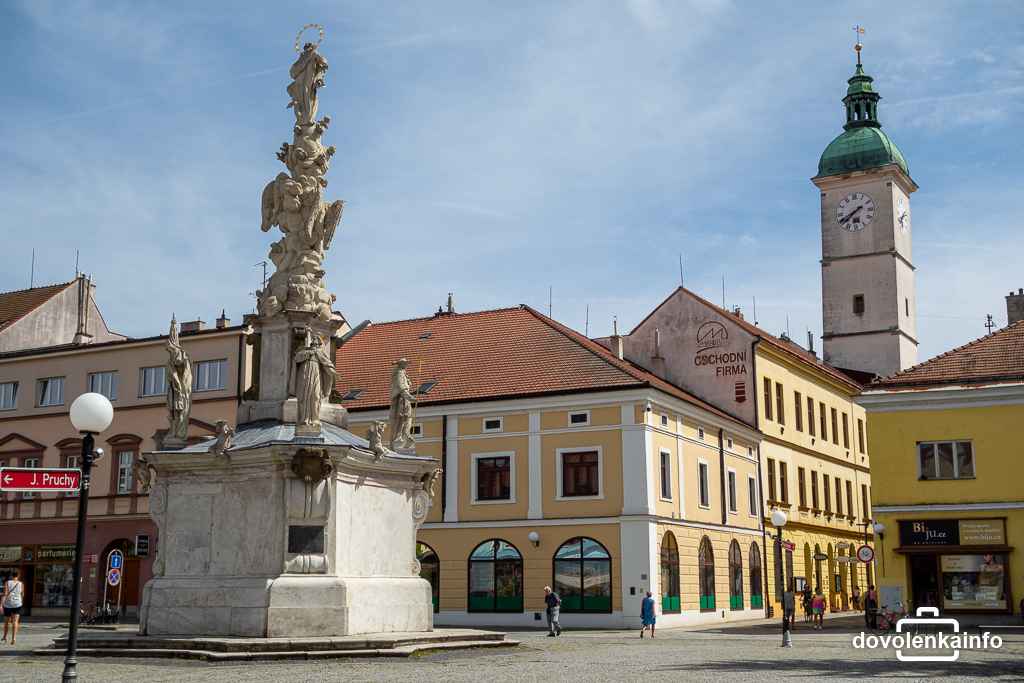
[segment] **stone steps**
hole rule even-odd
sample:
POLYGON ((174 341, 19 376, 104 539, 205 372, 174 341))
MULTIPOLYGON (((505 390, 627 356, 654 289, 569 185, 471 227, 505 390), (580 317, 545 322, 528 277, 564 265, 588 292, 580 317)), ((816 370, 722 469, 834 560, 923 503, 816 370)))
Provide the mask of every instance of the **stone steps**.
MULTIPOLYGON (((192 637, 142 636, 128 632, 80 634, 77 653, 82 656, 151 658, 182 658, 215 662, 265 660, 365 657, 406 657, 416 653, 462 649, 509 647, 519 645, 518 641, 508 640, 504 633, 471 629, 438 629, 432 632, 416 633, 393 633, 337 637, 281 638, 192 637)), ((63 655, 67 644, 66 636, 55 640, 50 647, 34 650, 37 655, 63 655)))

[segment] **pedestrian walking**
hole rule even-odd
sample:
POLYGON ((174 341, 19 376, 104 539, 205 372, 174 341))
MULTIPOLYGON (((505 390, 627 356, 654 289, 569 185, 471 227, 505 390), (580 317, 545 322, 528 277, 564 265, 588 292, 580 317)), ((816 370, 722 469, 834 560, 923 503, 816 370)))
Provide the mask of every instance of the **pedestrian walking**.
POLYGON ((2 605, 4 619, 3 636, 2 642, 6 642, 9 630, 11 634, 11 645, 15 644, 19 625, 23 601, 24 586, 19 577, 19 570, 15 568, 10 577, 4 582, 2 594, 0 598, 0 605, 2 605))
POLYGON ((547 623, 549 630, 548 637, 553 637, 560 636, 562 632, 559 622, 559 615, 561 602, 560 597, 548 586, 544 587, 547 623))
POLYGON ((805 617, 805 622, 811 622, 813 617, 812 605, 813 595, 809 584, 806 584, 802 593, 802 605, 805 617))
POLYGON ((641 603, 641 612, 642 626, 640 634, 641 640, 644 636, 645 629, 650 629, 650 633, 652 640, 655 636, 655 625, 656 621, 655 610, 655 603, 651 591, 647 591, 641 603))
POLYGON ((854 586, 853 590, 852 595, 853 606, 854 610, 860 610, 861 592, 859 586, 854 586))
POLYGON ((826 600, 820 588, 817 588, 814 596, 812 599, 812 606, 814 621, 814 628, 821 631, 823 627, 823 616, 825 609, 826 600))
POLYGON ((783 595, 783 614, 787 629, 792 630, 795 623, 795 607, 796 601, 795 584, 794 580, 790 580, 788 588, 783 595))
POLYGON ((877 629, 878 597, 874 585, 869 585, 865 597, 865 623, 867 628, 873 629, 877 629))

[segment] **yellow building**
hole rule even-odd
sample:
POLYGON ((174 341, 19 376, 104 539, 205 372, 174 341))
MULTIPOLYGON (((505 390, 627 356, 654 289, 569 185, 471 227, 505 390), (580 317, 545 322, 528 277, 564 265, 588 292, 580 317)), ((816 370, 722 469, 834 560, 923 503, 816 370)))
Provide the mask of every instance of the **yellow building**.
POLYGON ((868 410, 878 483, 873 492, 875 514, 885 528, 880 537, 879 579, 881 603, 893 606, 899 602, 910 608, 936 606, 947 612, 1014 613, 1013 585, 1024 586, 1024 564, 1013 548, 1024 546, 1024 490, 1020 478, 1020 437, 1024 416, 1024 323, 1020 322, 873 384, 857 401, 868 410))
POLYGON ((563 625, 639 626, 640 600, 648 589, 659 597, 660 624, 675 625, 763 616, 763 530, 757 483, 759 435, 753 427, 628 361, 621 355, 524 306, 469 314, 441 313, 429 318, 371 325, 348 340, 338 351, 338 392, 350 413, 351 429, 358 434, 387 415, 389 377, 394 361, 405 356, 418 397, 414 430, 417 452, 438 458, 444 470, 429 515, 418 534, 421 571, 434 587, 436 623, 530 625, 542 620, 544 586, 550 585, 561 595, 563 625))
MULTIPOLYGON (((833 610, 851 609, 854 585, 864 590, 871 581, 871 567, 855 561, 857 546, 870 542, 870 468, 864 410, 853 402, 862 387, 848 375, 820 361, 814 354, 785 338, 777 338, 745 320, 739 311, 726 311, 683 288, 678 288, 621 341, 625 357, 759 430, 762 438, 759 459, 764 500, 759 509, 765 526, 771 534, 770 512, 778 508, 789 516, 782 536, 795 546, 783 555, 780 546, 769 541, 770 561, 766 563, 769 599, 781 600, 782 578, 777 569, 784 556, 786 578, 795 578, 798 589, 807 583, 824 591, 833 610)), ((605 342, 614 347, 620 343, 614 336, 605 342)))

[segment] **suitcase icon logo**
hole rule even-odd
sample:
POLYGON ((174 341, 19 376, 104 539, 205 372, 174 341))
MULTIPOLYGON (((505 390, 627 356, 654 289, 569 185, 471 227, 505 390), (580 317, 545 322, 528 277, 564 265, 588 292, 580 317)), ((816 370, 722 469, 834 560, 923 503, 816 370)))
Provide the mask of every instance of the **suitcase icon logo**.
MULTIPOLYGON (((905 634, 907 630, 915 626, 949 627, 943 630, 951 630, 959 635, 960 627, 958 620, 951 618, 939 618, 938 607, 919 607, 916 611, 916 617, 904 617, 897 622, 896 629, 897 633, 905 634)), ((951 653, 946 655, 905 655, 903 649, 901 648, 896 650, 897 660, 904 662, 947 662, 958 661, 960 654, 960 649, 953 649, 951 653)))

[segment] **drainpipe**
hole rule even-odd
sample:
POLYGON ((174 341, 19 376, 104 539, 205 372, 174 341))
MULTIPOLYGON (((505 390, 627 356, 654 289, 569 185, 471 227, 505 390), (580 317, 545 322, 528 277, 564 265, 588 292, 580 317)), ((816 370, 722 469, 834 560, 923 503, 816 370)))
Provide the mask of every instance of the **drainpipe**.
POLYGON ((720 462, 720 469, 721 507, 722 526, 727 526, 727 510, 726 489, 726 474, 724 450, 724 429, 719 427, 718 434, 718 446, 720 462))
POLYGON ((442 467, 441 486, 441 517, 443 521, 447 499, 446 483, 447 477, 446 475, 448 466, 447 441, 447 415, 442 415, 441 463, 442 467))
MULTIPOLYGON (((757 469, 757 489, 758 517, 762 530, 762 599, 769 590, 768 573, 767 534, 764 522, 764 508, 762 476, 762 465, 760 449, 760 444, 756 447, 757 469)), ((754 429, 760 432, 759 389, 756 368, 756 349, 760 338, 755 338, 751 345, 752 381, 753 385, 752 390, 754 405, 754 429)), ((770 617, 768 600, 764 600, 765 619, 770 617)))

